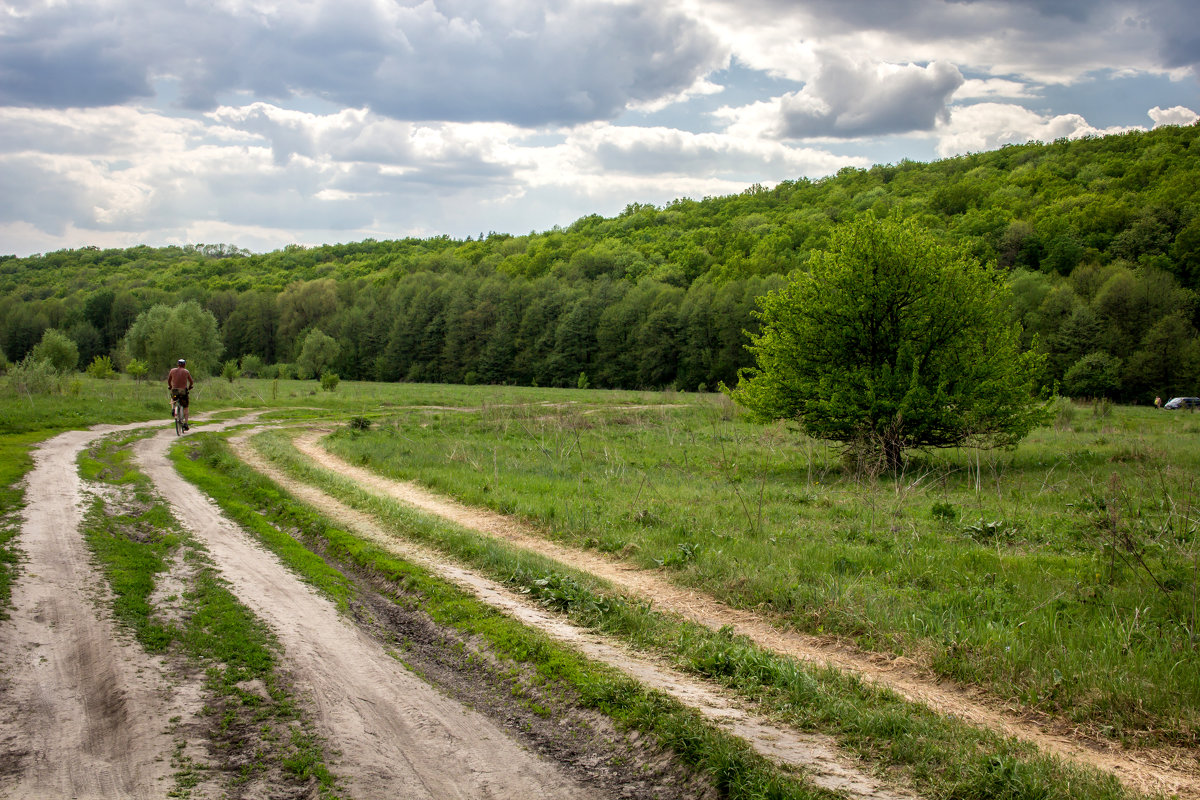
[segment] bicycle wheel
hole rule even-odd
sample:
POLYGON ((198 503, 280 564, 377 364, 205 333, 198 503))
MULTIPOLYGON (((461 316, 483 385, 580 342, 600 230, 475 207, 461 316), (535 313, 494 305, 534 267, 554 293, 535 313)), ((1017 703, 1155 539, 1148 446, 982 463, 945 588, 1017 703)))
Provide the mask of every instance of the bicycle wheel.
POLYGON ((177 436, 181 435, 183 431, 182 409, 179 404, 176 403, 173 414, 175 430, 177 436))

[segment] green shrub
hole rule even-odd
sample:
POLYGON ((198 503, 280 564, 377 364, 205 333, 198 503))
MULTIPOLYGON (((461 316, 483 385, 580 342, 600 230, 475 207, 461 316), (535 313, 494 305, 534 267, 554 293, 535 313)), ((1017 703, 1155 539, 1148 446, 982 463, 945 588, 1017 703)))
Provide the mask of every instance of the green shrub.
POLYGON ((61 375, 49 360, 35 358, 30 354, 18 364, 11 367, 8 373, 8 386, 14 393, 27 395, 40 394, 47 394, 62 390, 63 383, 61 375))
POLYGON ((94 378, 108 380, 115 379, 117 374, 113 366, 111 358, 106 355, 97 355, 86 369, 87 373, 94 378))
POLYGON ((232 383, 241 376, 241 371, 237 359, 231 359, 224 362, 222 371, 222 375, 228 382, 232 383))
POLYGON ((299 376, 303 379, 323 375, 332 364, 339 353, 341 348, 337 341, 332 337, 324 333, 318 328, 312 328, 305 337, 296 363, 299 376))
POLYGON ((1063 391, 1071 397, 1101 398, 1110 396, 1120 388, 1121 359, 1103 352, 1093 352, 1079 359, 1065 374, 1063 380, 1063 391))
POLYGON ((137 381, 142 380, 146 375, 148 371, 148 366, 145 361, 135 358, 130 360, 126 367, 126 372, 137 381))
POLYGON ((240 364, 241 372, 245 376, 253 378, 262 377, 270 377, 265 372, 265 366, 261 358, 252 354, 247 354, 242 356, 240 364))
POLYGON ((75 371, 78 365, 79 355, 77 344, 64 333, 55 329, 48 329, 44 333, 40 341, 30 353, 30 357, 35 360, 43 360, 49 362, 56 371, 61 372, 75 371))
POLYGON ((335 390, 340 380, 339 376, 335 373, 331 371, 326 371, 321 374, 320 379, 321 388, 325 391, 331 392, 335 390))

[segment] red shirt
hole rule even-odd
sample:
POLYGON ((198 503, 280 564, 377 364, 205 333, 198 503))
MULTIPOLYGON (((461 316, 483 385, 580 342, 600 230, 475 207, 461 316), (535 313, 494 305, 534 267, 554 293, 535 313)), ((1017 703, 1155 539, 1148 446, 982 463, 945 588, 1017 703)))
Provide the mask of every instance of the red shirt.
POLYGON ((181 366, 177 366, 169 372, 167 379, 169 389, 186 389, 190 390, 194 384, 189 371, 185 368, 181 366))

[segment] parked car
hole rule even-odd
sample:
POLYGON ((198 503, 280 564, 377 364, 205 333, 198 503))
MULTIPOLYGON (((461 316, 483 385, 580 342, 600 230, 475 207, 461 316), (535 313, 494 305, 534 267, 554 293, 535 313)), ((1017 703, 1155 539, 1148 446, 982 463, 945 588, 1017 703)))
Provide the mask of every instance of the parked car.
POLYGON ((1200 397, 1177 397, 1171 399, 1165 403, 1164 408, 1170 410, 1185 409, 1191 409, 1200 408, 1200 397))

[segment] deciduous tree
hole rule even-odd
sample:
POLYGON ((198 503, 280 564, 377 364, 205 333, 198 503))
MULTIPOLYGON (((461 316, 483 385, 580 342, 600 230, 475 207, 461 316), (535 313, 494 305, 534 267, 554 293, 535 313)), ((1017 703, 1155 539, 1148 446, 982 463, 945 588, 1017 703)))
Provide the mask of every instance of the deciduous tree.
POLYGON ((318 377, 333 363, 340 351, 340 347, 335 339, 325 334, 318 328, 312 328, 303 341, 297 363, 301 378, 318 377))
POLYGON ((1004 446, 1015 444, 1046 416, 1035 396, 1040 355, 1020 351, 1020 328, 1009 322, 1005 307, 1007 290, 997 272, 938 242, 911 222, 879 221, 868 215, 835 230, 829 250, 814 254, 807 271, 797 273, 788 285, 761 298, 762 331, 750 340, 757 365, 743 370, 731 397, 761 420, 790 419, 811 436, 843 443, 867 455, 881 456, 890 468, 900 467, 905 450, 963 445, 1004 446))
POLYGON ((189 370, 196 375, 215 374, 223 347, 219 336, 215 317, 193 300, 171 307, 160 304, 152 307, 137 317, 126 336, 126 346, 128 357, 145 361, 152 376, 165 376, 178 357, 187 359, 189 370))
POLYGON ((43 360, 49 362, 57 372, 73 371, 77 368, 79 357, 79 349, 73 340, 63 332, 52 328, 45 331, 40 341, 32 350, 29 357, 34 360, 43 360))

